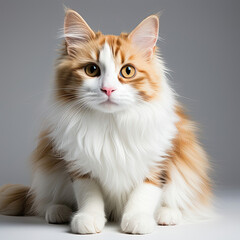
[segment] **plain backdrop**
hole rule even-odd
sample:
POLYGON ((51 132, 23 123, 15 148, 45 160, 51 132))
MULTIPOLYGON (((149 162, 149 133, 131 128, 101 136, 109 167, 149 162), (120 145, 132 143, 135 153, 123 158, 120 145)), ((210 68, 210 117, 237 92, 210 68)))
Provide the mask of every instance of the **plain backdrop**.
POLYGON ((160 22, 160 36, 162 40, 157 43, 168 66, 171 71, 169 77, 172 85, 179 95, 179 99, 186 107, 190 116, 198 122, 201 141, 209 155, 213 168, 212 176, 214 180, 216 188, 222 189, 239 188, 240 184, 240 162, 239 157, 240 113, 239 109, 240 101, 240 46, 240 13, 240 1, 226 0, 119 0, 87 0, 83 1, 33 0, 10 0, 6 1, 0 0, 0 185, 7 183, 20 183, 30 185, 31 173, 28 161, 30 155, 36 144, 36 140, 41 123, 46 98, 50 92, 50 84, 54 77, 54 62, 58 55, 57 50, 62 41, 58 37, 63 25, 64 15, 63 4, 78 11, 94 30, 100 30, 106 34, 118 34, 122 31, 129 32, 142 20, 150 14, 162 11, 160 22))

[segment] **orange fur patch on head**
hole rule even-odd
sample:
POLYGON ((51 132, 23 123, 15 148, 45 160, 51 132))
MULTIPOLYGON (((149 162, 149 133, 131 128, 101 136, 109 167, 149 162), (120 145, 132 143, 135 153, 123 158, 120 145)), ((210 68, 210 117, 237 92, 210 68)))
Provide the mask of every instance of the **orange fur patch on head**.
POLYGON ((122 33, 120 36, 106 36, 106 40, 110 46, 112 50, 115 59, 115 63, 117 67, 117 69, 121 69, 123 66, 128 64, 134 66, 136 69, 136 74, 133 78, 129 79, 124 78, 120 73, 118 76, 119 81, 123 84, 128 84, 134 87, 138 92, 142 99, 146 101, 150 101, 155 98, 159 94, 160 90, 161 80, 158 72, 156 72, 154 61, 154 57, 152 60, 148 61, 143 57, 141 52, 135 47, 127 37, 127 34, 122 33))
POLYGON ((69 51, 69 55, 67 51, 68 46, 65 42, 61 51, 61 55, 57 61, 56 68, 56 76, 55 80, 56 88, 57 89, 56 94, 57 100, 60 100, 66 102, 72 101, 77 99, 77 92, 82 83, 83 80, 88 78, 84 71, 84 67, 89 63, 93 62, 97 63, 99 59, 99 53, 102 45, 98 43, 104 40, 102 33, 98 32, 92 40, 85 42, 73 47, 69 51))
POLYGON ((113 55, 116 67, 116 71, 119 72, 118 77, 119 81, 123 84, 128 84, 135 88, 139 94, 140 97, 145 101, 150 101, 157 97, 160 91, 161 81, 155 65, 155 57, 150 60, 146 60, 142 55, 141 51, 133 45, 128 37, 128 34, 123 33, 118 36, 110 35, 104 35, 100 32, 96 32, 94 37, 90 40, 73 47, 70 47, 68 55, 67 50, 67 45, 65 45, 61 55, 57 62, 56 75, 56 88, 60 90, 57 91, 57 99, 67 101, 71 101, 76 99, 77 90, 81 85, 83 80, 87 80, 88 78, 84 72, 84 67, 88 63, 99 63, 99 54, 104 44, 108 42, 113 55), (133 78, 129 79, 124 78, 120 73, 121 68, 126 64, 130 64, 136 68, 136 74, 133 78))

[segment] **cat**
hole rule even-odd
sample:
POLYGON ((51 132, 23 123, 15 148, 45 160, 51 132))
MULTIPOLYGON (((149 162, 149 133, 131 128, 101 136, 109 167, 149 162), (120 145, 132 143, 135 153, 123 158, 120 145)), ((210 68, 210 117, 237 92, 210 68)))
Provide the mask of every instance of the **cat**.
POLYGON ((0 188, 0 213, 7 215, 33 215, 42 216, 50 223, 70 223, 72 232, 79 234, 100 233, 107 221, 119 221, 123 232, 135 234, 144 234, 152 232, 156 225, 175 225, 199 215, 211 205, 211 187, 209 175, 209 162, 195 135, 195 126, 185 113, 168 82, 166 75, 167 70, 156 46, 159 29, 159 20, 157 15, 152 15, 146 18, 130 34, 122 33, 118 36, 108 35, 93 31, 82 17, 75 10, 68 9, 65 14, 64 27, 64 42, 56 67, 55 89, 50 102, 50 110, 45 122, 32 158, 33 176, 31 187, 19 185, 5 185, 0 188))

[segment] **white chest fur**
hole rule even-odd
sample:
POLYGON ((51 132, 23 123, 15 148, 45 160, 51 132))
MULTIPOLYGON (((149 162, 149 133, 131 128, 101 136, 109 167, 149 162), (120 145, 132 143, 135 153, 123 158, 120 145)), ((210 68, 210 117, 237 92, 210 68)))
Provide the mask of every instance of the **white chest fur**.
POLYGON ((148 175, 151 168, 161 161, 166 152, 171 146, 171 140, 175 136, 176 130, 175 123, 177 118, 171 105, 172 101, 168 101, 166 106, 165 101, 152 103, 148 103, 137 106, 127 111, 110 114, 96 111, 77 111, 71 106, 60 106, 55 109, 50 116, 51 137, 57 150, 62 153, 65 160, 74 162, 73 170, 78 170, 84 174, 88 173, 99 182, 102 189, 106 196, 114 201, 120 201, 124 202, 130 191, 148 175))
POLYGON ((147 175, 150 167, 160 160, 171 145, 171 140, 174 136, 175 132, 175 128, 174 123, 176 119, 175 115, 169 111, 163 111, 155 105, 149 105, 124 112, 112 114, 108 114, 95 112, 81 112, 77 113, 70 108, 62 109, 62 111, 58 110, 58 114, 54 118, 59 120, 55 122, 51 136, 55 143, 56 148, 63 153, 65 161, 75 161, 75 167, 80 169, 83 174, 89 173, 95 178, 99 180, 103 186, 112 189, 125 190, 131 186, 136 184, 147 175))

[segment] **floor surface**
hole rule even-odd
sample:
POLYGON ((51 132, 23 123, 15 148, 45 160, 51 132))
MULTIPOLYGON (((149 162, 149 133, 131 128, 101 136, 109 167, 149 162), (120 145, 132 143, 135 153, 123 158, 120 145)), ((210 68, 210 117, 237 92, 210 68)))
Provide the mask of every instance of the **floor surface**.
POLYGON ((153 233, 145 235, 135 235, 125 234, 121 232, 118 224, 108 223, 102 233, 91 235, 76 235, 71 233, 68 225, 59 225, 47 224, 43 219, 35 217, 20 217, 0 216, 0 240, 26 240, 30 239, 39 240, 58 240, 87 239, 115 240, 122 239, 149 239, 153 240, 157 239, 168 240, 180 239, 189 240, 187 239, 196 240, 231 240, 233 239, 240 240, 240 191, 231 191, 225 192, 218 193, 215 202, 216 210, 218 217, 211 221, 185 225, 173 226, 158 226, 153 233))

